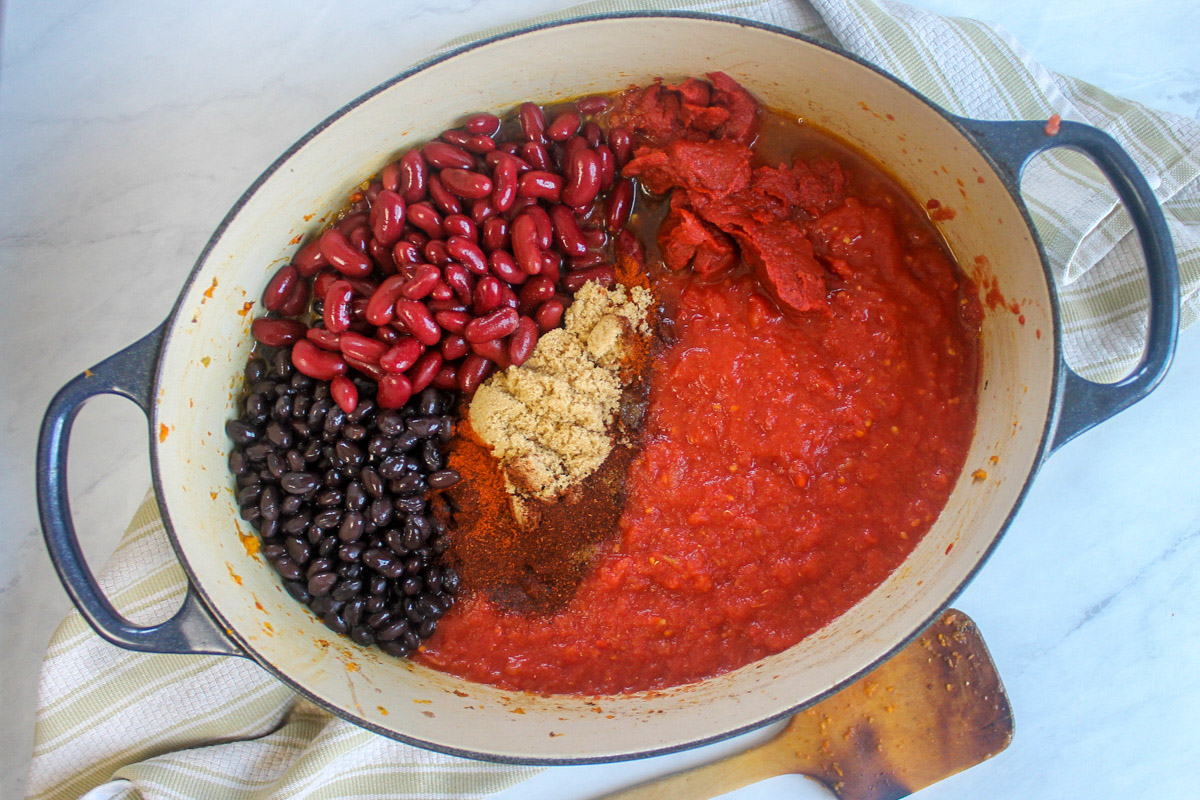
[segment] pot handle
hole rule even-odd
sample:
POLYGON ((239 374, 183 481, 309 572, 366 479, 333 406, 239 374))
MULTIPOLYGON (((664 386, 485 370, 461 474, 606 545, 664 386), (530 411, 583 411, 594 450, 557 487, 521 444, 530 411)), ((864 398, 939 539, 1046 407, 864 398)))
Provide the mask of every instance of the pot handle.
POLYGON ((1060 351, 1060 374, 1055 426, 1048 452, 1053 452, 1080 434, 1144 398, 1161 382, 1172 361, 1180 325, 1180 277, 1170 232, 1155 195, 1132 159, 1111 136, 1089 125, 1063 120, 1056 135, 1047 133, 1047 123, 1036 121, 986 121, 958 118, 959 122, 993 159, 1012 186, 1019 186, 1020 176, 1033 155, 1061 146, 1082 153, 1093 161, 1112 184, 1131 217, 1145 256, 1149 293, 1147 341, 1139 363, 1129 375, 1114 383, 1102 384, 1086 380, 1070 369, 1060 351))
POLYGON ((80 548, 69 507, 66 470, 70 430, 82 404, 95 395, 107 393, 125 397, 136 403, 150 419, 153 387, 153 369, 166 331, 166 322, 145 337, 75 377, 54 396, 43 419, 38 445, 36 486, 39 514, 48 553, 63 585, 77 609, 101 637, 114 644, 130 650, 159 653, 244 655, 208 614, 191 585, 180 609, 171 619, 156 625, 140 628, 119 614, 103 593, 86 563, 80 548))

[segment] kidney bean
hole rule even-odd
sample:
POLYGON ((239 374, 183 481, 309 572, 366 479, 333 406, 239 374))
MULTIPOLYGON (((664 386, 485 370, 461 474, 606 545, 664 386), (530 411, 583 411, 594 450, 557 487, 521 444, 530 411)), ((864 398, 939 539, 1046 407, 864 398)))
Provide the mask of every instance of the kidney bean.
POLYGON ((277 311, 283 316, 295 316, 304 312, 307 307, 310 297, 309 282, 298 279, 293 285, 291 291, 277 311))
POLYGON ((507 211, 512 206, 518 195, 519 186, 517 165, 513 158, 503 158, 498 161, 493 173, 494 183, 493 195, 491 199, 493 207, 499 212, 507 211))
POLYGON ((626 129, 618 127, 611 130, 609 134, 609 145, 614 155, 616 168, 621 169, 633 158, 633 144, 631 135, 626 129))
POLYGON ((446 217, 443 221, 443 228, 448 236, 461 236, 477 243, 479 238, 476 224, 470 217, 460 214, 454 214, 446 217))
POLYGON ((458 387, 468 396, 473 395, 478 386, 487 378, 493 368, 493 363, 486 358, 472 353, 464 358, 458 369, 458 387))
POLYGON ((329 263, 321 251, 320 246, 320 237, 316 237, 303 246, 293 257, 291 262, 296 268, 302 277, 309 278, 313 276, 329 263))
POLYGON ((348 329, 351 323, 351 311, 350 306, 353 295, 353 290, 350 284, 343 280, 336 280, 331 283, 327 292, 324 297, 323 317, 326 330, 335 333, 340 333, 348 329))
POLYGON ((408 225, 402 239, 414 245, 419 249, 423 248, 431 239, 429 235, 422 231, 408 225))
POLYGON ((543 275, 539 275, 531 278, 522 286, 518 296, 522 306, 527 306, 531 309, 537 308, 543 303, 553 297, 555 293, 555 282, 543 275))
POLYGON ((594 150, 605 143, 603 132, 599 125, 593 121, 589 121, 584 125, 582 134, 587 142, 588 147, 594 150))
POLYGON ((369 243, 372 239, 372 231, 367 227, 360 227, 354 229, 348 236, 348 242, 359 250, 364 253, 368 252, 369 243))
POLYGON ((439 280, 428 296, 433 300, 450 301, 455 299, 455 295, 453 289, 443 281, 439 280))
POLYGON ((379 364, 382 368, 391 373, 399 373, 406 372, 416 361, 425 350, 425 346, 412 337, 404 336, 398 341, 379 358, 379 364))
POLYGON ((395 308, 395 318, 400 321, 410 334, 421 343, 427 346, 435 346, 441 339, 441 330, 424 304, 414 300, 402 299, 397 301, 395 308))
POLYGON ((583 256, 571 257, 569 265, 571 269, 581 269, 602 264, 605 260, 604 254, 600 252, 588 251, 583 256))
POLYGON ((539 331, 536 322, 527 316, 521 316, 516 329, 510 338, 508 345, 508 358, 512 365, 520 366, 525 363, 532 354, 539 338, 539 331))
POLYGON ((260 317, 254 320, 251 326, 251 332, 255 339, 270 347, 284 347, 304 338, 308 327, 300 321, 260 317))
POLYGON ((470 215, 471 219, 477 224, 481 224, 488 219, 495 217, 497 211, 493 204, 493 197, 486 197, 474 201, 471 206, 470 215))
POLYGON ((521 145, 511 142, 499 146, 497 150, 485 155, 484 160, 486 165, 494 170, 502 161, 513 160, 519 175, 529 170, 533 167, 519 155, 521 145))
POLYGON ((385 275, 396 273, 396 266, 392 257, 392 253, 390 248, 380 243, 376 238, 372 237, 368 243, 367 252, 375 263, 385 275))
POLYGON ((515 310, 519 307, 519 300, 516 294, 508 284, 502 284, 502 299, 501 301, 502 305, 509 307, 515 310))
POLYGON ((441 344, 441 351, 445 361, 455 361, 465 355, 469 352, 469 346, 465 339, 460 335, 453 335, 443 338, 441 344))
POLYGON ((305 334, 305 338, 316 346, 322 349, 334 352, 340 352, 340 348, 339 344, 340 336, 324 328, 315 328, 309 328, 305 334))
POLYGON ((539 198, 555 203, 559 201, 563 185, 563 179, 555 173, 539 170, 535 170, 526 173, 519 178, 517 196, 539 198))
POLYGON ((408 280, 402 275, 394 275, 385 279, 370 297, 364 316, 367 321, 378 326, 387 325, 392 319, 394 315, 394 304, 401 295, 401 291, 408 280))
POLYGON ((435 266, 431 264, 423 264, 418 267, 413 277, 404 283, 399 292, 400 295, 410 300, 418 300, 430 294, 441 279, 441 271, 435 266))
POLYGON ((471 134, 459 145, 465 150, 476 155, 483 155, 496 149, 496 144, 492 136, 484 134, 471 134))
POLYGON ((342 410, 348 414, 354 411, 358 404, 358 389, 352 380, 342 375, 333 377, 330 389, 330 393, 334 401, 342 410))
POLYGON ((378 380, 378 388, 376 396, 376 402, 381 409, 399 409, 409 400, 413 393, 412 387, 408 378, 402 374, 389 374, 378 380))
POLYGON ((417 245, 409 241, 401 241, 396 243, 392 250, 392 257, 397 267, 401 267, 407 263, 420 263, 422 259, 420 249, 417 245))
POLYGON ((481 342, 506 337, 516 329, 519 317, 515 309, 504 307, 496 310, 483 317, 476 318, 469 323, 464 330, 463 335, 468 342, 481 342))
MULTIPOLYGON (((420 150, 414 149, 404 154, 398 162, 399 170, 399 177, 394 191, 398 192, 406 203, 410 204, 422 201, 426 198, 429 172, 428 165, 420 150)), ((384 181, 385 188, 392 188, 384 181)))
POLYGON ((447 249, 444 241, 438 240, 432 240, 424 246, 423 254, 426 260, 435 265, 441 266, 449 263, 452 259, 447 249))
POLYGON ((491 272, 503 281, 509 284, 519 284, 524 282, 528 276, 518 268, 512 255, 507 251, 498 249, 489 254, 489 263, 491 272))
POLYGON ((443 363, 429 385, 445 391, 454 390, 458 388, 457 374, 457 366, 453 364, 443 363))
POLYGON ((551 251, 547 251, 542 253, 542 272, 540 273, 552 281, 557 283, 561 275, 562 265, 562 257, 559 253, 551 251))
POLYGON ((553 170, 553 163, 546 149, 541 143, 535 142, 527 142, 521 149, 521 158, 530 165, 532 169, 548 171, 553 170))
POLYGON ((347 331, 339 337, 339 348, 345 356, 354 358, 367 363, 377 363, 380 359, 389 349, 387 345, 377 340, 352 331, 347 331))
POLYGON ((343 274, 353 276, 366 276, 372 271, 372 264, 369 258, 349 242, 344 234, 336 228, 330 228, 321 235, 321 251, 330 265, 343 274))
POLYGON ((456 334, 460 334, 472 317, 465 312, 445 311, 439 311, 434 314, 435 319, 441 328, 448 332, 456 334))
POLYGON ((434 300, 432 299, 426 303, 431 313, 436 313, 440 311, 467 311, 468 307, 455 298, 447 301, 434 300))
POLYGON ((440 175, 431 175, 429 179, 429 196, 435 206, 445 214, 460 214, 463 209, 461 203, 457 197, 445 187, 440 175))
POLYGON ((394 191, 384 189, 379 192, 371 209, 370 216, 370 226, 376 240, 385 247, 389 247, 399 241, 402 234, 405 220, 405 206, 404 201, 400 195, 394 191))
POLYGON ((566 166, 567 183, 562 192, 562 199, 565 204, 575 207, 585 206, 591 203, 600 191, 600 161, 595 152, 589 149, 580 149, 571 154, 566 166))
POLYGON ((428 164, 439 169, 453 168, 472 169, 475 163, 473 156, 460 148, 445 142, 433 141, 421 148, 421 152, 428 164))
POLYGON ((401 174, 401 165, 400 161, 393 161, 386 165, 381 172, 380 182, 384 188, 393 191, 398 191, 400 186, 401 174))
POLYGON ((357 297, 352 299, 350 304, 351 320, 351 326, 353 330, 368 331, 370 327, 365 320, 365 310, 369 300, 365 297, 357 297))
POLYGON ((615 185, 606 202, 605 223, 607 230, 614 233, 623 228, 628 221, 632 211, 635 194, 635 186, 633 180, 629 178, 621 178, 615 185))
POLYGON ((611 288, 615 283, 615 269, 610 265, 595 266, 573 271, 563 279, 564 287, 573 294, 587 282, 592 281, 599 283, 603 288, 611 288))
POLYGON ((615 159, 610 148, 603 144, 593 149, 600 161, 600 170, 601 178, 600 187, 601 191, 606 191, 611 188, 615 180, 615 159))
POLYGON ((374 293, 378 286, 374 281, 364 278, 344 277, 340 278, 350 285, 355 295, 359 297, 368 297, 374 293))
POLYGON ((476 134, 482 134, 492 136, 499 130, 501 122, 498 116, 488 113, 482 112, 471 115, 464 121, 463 126, 468 132, 476 134))
POLYGON ((537 105, 531 102, 525 102, 519 107, 518 114, 519 121, 525 138, 532 142, 543 142, 546 128, 546 120, 543 110, 537 105))
POLYGON ((410 205, 407 210, 406 217, 407 221, 433 240, 441 239, 444 234, 442 224, 442 218, 432 206, 425 202, 421 202, 410 205))
POLYGON ((469 347, 472 353, 485 357, 496 364, 501 369, 507 368, 510 364, 508 353, 507 343, 505 339, 498 338, 481 342, 469 343, 469 347))
POLYGON ((543 334, 555 328, 560 324, 564 311, 564 304, 556 298, 545 301, 536 311, 534 318, 538 326, 539 331, 543 334))
POLYGON ((390 346, 399 341, 401 334, 389 325, 382 325, 377 327, 374 335, 376 339, 390 346))
POLYGON ((607 234, 601 228, 590 228, 582 230, 589 249, 598 250, 604 247, 608 240, 607 234))
POLYGON ((299 340, 292 346, 292 363, 298 371, 307 376, 316 380, 330 380, 336 376, 345 374, 348 368, 348 364, 340 354, 320 349, 307 340, 299 340))
POLYGON ((483 249, 489 252, 507 247, 509 234, 509 225, 506 220, 497 217, 485 221, 482 227, 482 232, 479 240, 483 249))
POLYGON ((443 279, 452 289, 457 297, 465 303, 470 301, 474 285, 469 272, 462 265, 452 261, 443 267, 443 279))
POLYGON ((540 205, 537 204, 529 206, 524 213, 532 218, 536 226, 539 247, 544 250, 551 248, 553 241, 553 225, 547 210, 540 205))
POLYGON ((502 288, 503 284, 498 280, 490 275, 480 278, 476 284, 473 296, 473 313, 479 317, 490 313, 500 307, 503 296, 502 288))
POLYGON ((560 248, 567 256, 576 256, 583 255, 587 250, 588 246, 574 214, 569 208, 561 204, 556 204, 548 211, 556 240, 560 248))
POLYGON ((442 354, 436 350, 427 350, 406 373, 409 379, 412 392, 418 392, 427 387, 442 365, 443 361, 442 354))
POLYGON ((447 190, 460 197, 468 199, 481 199, 491 194, 493 190, 493 184, 490 178, 480 173, 465 169, 445 169, 440 174, 441 181, 447 190))
POLYGON ((347 363, 361 373, 370 377, 377 382, 383 377, 388 374, 380 365, 373 363, 360 360, 349 356, 344 356, 347 363))
POLYGON ((316 297, 323 299, 329 288, 333 283, 339 280, 344 280, 344 276, 332 270, 325 270, 316 276, 313 282, 313 291, 316 297))
POLYGON ((577 136, 572 137, 562 144, 559 154, 559 163, 565 167, 574 153, 583 149, 588 149, 588 144, 586 139, 582 136, 577 136))
POLYGON ((507 219, 510 223, 518 216, 530 207, 536 206, 538 202, 535 198, 527 197, 517 197, 512 206, 503 214, 503 218, 507 219))
POLYGON ((364 211, 356 211, 348 215, 335 223, 333 227, 342 232, 345 236, 349 237, 357 228, 369 227, 369 214, 364 211))
POLYGON ((364 193, 364 198, 369 205, 373 206, 376 201, 379 194, 384 188, 380 181, 372 181, 368 186, 364 193))
POLYGON ((596 114, 608 109, 612 102, 606 97, 597 95, 583 98, 575 102, 576 108, 583 114, 596 114))
POLYGON ((451 236, 445 243, 449 256, 463 265, 467 270, 478 275, 487 274, 488 270, 487 258, 481 248, 469 239, 461 236, 451 236))
POLYGON ((295 266, 289 264, 280 268, 269 281, 262 295, 263 306, 269 311, 278 311, 287 299, 294 286, 299 279, 299 272, 295 266))
POLYGON ((462 130, 452 129, 448 129, 440 134, 439 138, 448 143, 461 148, 470 136, 468 132, 462 130))
POLYGON ((541 270, 541 252, 536 221, 527 213, 523 213, 514 220, 511 238, 512 247, 516 263, 523 272, 529 275, 538 274, 541 270))
POLYGON ((578 132, 581 122, 581 116, 577 111, 569 110, 558 114, 545 130, 546 137, 552 141, 561 142, 573 136, 578 132))

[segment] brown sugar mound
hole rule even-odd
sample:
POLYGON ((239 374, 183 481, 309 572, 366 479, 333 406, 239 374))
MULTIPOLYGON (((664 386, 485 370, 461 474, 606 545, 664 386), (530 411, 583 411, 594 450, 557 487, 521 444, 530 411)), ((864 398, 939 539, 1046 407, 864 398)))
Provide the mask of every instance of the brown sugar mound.
POLYGON ((555 499, 596 471, 613 450, 612 427, 622 399, 621 365, 637 337, 649 335, 648 315, 654 299, 645 287, 605 289, 594 282, 581 287, 565 317, 564 327, 547 333, 539 341, 532 357, 524 365, 499 372, 479 387, 467 412, 472 429, 482 442, 490 447, 503 472, 510 492, 520 498, 545 501, 555 499))

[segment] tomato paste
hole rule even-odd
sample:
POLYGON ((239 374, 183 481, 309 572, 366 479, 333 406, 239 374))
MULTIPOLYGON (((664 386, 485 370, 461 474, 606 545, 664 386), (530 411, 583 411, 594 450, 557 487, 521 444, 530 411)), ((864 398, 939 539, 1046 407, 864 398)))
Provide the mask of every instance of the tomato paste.
POLYGON ((668 687, 729 671, 790 647, 849 609, 896 569, 938 517, 962 468, 974 428, 978 374, 979 305, 926 217, 880 169, 844 146, 782 115, 766 113, 725 75, 672 87, 659 84, 619 97, 610 121, 632 130, 638 150, 624 172, 664 199, 641 206, 650 278, 670 324, 652 369, 640 450, 629 467, 618 531, 603 545, 569 603, 550 614, 516 614, 481 594, 468 594, 449 614, 420 657, 432 666, 485 683, 545 693, 612 693, 668 687))

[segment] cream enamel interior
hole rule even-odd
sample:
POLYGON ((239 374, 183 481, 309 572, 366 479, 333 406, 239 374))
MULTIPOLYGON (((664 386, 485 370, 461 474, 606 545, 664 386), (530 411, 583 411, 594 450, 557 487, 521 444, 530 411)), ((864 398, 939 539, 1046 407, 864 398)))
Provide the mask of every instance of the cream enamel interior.
POLYGON ((315 135, 259 187, 220 236, 192 279, 171 326, 159 373, 154 445, 163 506, 179 543, 178 547, 207 599, 240 640, 295 685, 352 719, 433 747, 503 758, 546 760, 601 760, 678 747, 721 736, 813 700, 883 657, 942 607, 963 583, 1001 531, 1035 465, 1051 401, 1055 348, 1050 296, 1035 244, 1017 206, 987 162, 945 119, 893 82, 843 56, 779 33, 709 19, 627 18, 592 21, 539 30, 489 43, 419 71, 368 99, 315 135), (986 314, 979 423, 967 465, 945 512, 905 564, 863 602, 813 637, 777 656, 701 683, 649 695, 584 699, 516 694, 462 681, 369 651, 332 634, 282 591, 275 572, 243 544, 252 531, 237 518, 224 433, 250 345, 249 324, 267 277, 343 202, 350 189, 414 142, 431 137, 471 110, 502 110, 526 99, 546 101, 719 69, 739 80, 769 106, 793 112, 838 134, 884 163, 920 201, 935 197, 957 213, 940 226, 967 273, 978 278, 976 256, 987 260, 1005 297, 1020 304, 1021 317, 1002 307, 986 314))

